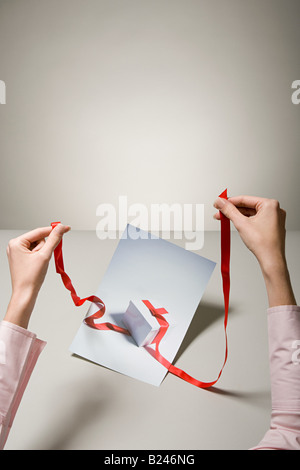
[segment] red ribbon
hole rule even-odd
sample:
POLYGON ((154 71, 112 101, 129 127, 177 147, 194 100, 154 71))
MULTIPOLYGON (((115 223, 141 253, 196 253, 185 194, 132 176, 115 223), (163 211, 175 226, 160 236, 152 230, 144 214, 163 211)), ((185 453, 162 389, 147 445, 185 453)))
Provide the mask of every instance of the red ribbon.
MULTIPOLYGON (((216 379, 211 382, 206 382, 200 381, 192 377, 182 370, 171 364, 166 358, 162 356, 159 350, 160 344, 168 329, 169 324, 163 316, 168 313, 164 308, 156 308, 151 304, 149 300, 143 300, 144 304, 148 307, 151 313, 157 320, 160 325, 159 332, 149 346, 145 346, 146 350, 171 373, 197 387, 206 389, 212 387, 220 378, 228 358, 228 345, 227 332, 230 286, 230 221, 220 212, 221 224, 221 269, 223 289, 225 315, 224 318, 225 342, 225 357, 223 365, 216 379), (154 349, 150 346, 154 345, 154 349)), ((95 323, 99 319, 105 314, 105 304, 101 299, 94 295, 81 299, 77 294, 68 275, 65 273, 62 251, 62 239, 54 251, 56 271, 60 275, 65 286, 70 292, 75 306, 81 306, 86 300, 94 303, 99 307, 98 311, 84 320, 85 324, 92 328, 100 330, 110 330, 128 335, 131 333, 126 329, 110 323, 95 323)), ((227 188, 219 197, 227 199, 227 188)), ((53 222, 52 229, 60 222, 53 222)))
MULTIPOLYGON (((125 334, 130 335, 129 331, 126 329, 110 323, 95 323, 95 321, 101 318, 105 313, 106 308, 104 302, 98 297, 94 295, 84 298, 80 298, 77 294, 71 280, 64 270, 64 266, 62 250, 62 239, 56 248, 55 247, 54 254, 55 264, 57 273, 60 274, 64 285, 70 291, 72 299, 75 305, 76 306, 80 306, 87 301, 91 302, 95 304, 99 307, 98 311, 89 317, 85 318, 84 322, 89 326, 95 329, 102 330, 111 330, 125 334)), ((53 230, 60 222, 55 222, 51 224, 53 230)))

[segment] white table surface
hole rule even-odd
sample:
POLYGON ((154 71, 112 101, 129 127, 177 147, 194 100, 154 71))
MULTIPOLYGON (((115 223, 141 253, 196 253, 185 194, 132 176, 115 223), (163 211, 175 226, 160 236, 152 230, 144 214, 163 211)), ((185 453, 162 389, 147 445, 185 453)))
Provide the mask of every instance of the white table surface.
MULTIPOLYGON (((230 313, 228 326, 229 358, 222 376, 215 388, 209 391, 199 389, 168 373, 160 387, 151 386, 74 356, 69 351, 69 347, 89 306, 75 307, 55 270, 53 260, 50 264, 47 277, 41 291, 29 326, 47 345, 40 357, 24 395, 5 449, 96 449, 119 450, 146 449, 150 450, 227 449, 247 449, 257 444, 269 427, 270 413, 270 394, 266 308, 267 298, 261 274, 255 258, 244 246, 237 233, 232 232, 231 289, 230 313)), ((219 232, 205 232, 204 248, 198 253, 218 263, 199 307, 177 356, 176 365, 200 380, 206 381, 215 379, 224 360, 223 300, 220 271, 219 232)), ((94 232, 71 231, 64 239, 65 268, 81 298, 95 293, 116 246, 118 240, 100 241, 94 232)), ((10 296, 10 278, 5 249, 9 240, 23 232, 1 230, 0 235, 0 276, 1 318, 3 318, 10 296)), ((287 257, 296 298, 300 298, 300 232, 287 232, 287 257)))

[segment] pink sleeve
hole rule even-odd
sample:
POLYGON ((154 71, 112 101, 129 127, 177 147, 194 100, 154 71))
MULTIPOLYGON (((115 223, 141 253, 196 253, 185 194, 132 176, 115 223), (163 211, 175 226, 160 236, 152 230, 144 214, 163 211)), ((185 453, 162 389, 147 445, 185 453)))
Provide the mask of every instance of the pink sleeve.
POLYGON ((35 334, 29 331, 9 322, 3 321, 0 324, 0 450, 4 448, 8 435, 21 400, 37 360, 46 343, 38 339, 35 334))
POLYGON ((270 428, 261 441, 253 450, 271 449, 278 450, 300 450, 300 306, 279 306, 268 309, 268 325, 269 345, 270 367, 271 391, 272 397, 272 411, 270 428))

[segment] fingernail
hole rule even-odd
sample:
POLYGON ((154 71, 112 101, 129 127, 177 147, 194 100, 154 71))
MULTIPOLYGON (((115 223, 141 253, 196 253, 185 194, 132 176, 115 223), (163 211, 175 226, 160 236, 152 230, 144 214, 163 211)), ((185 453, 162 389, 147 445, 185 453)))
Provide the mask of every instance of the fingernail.
POLYGON ((214 207, 218 209, 219 209, 223 207, 225 203, 225 199, 219 197, 215 200, 214 207))
POLYGON ((71 227, 63 225, 64 224, 59 223, 56 227, 56 229, 59 233, 60 234, 62 235, 67 232, 71 229, 71 227))

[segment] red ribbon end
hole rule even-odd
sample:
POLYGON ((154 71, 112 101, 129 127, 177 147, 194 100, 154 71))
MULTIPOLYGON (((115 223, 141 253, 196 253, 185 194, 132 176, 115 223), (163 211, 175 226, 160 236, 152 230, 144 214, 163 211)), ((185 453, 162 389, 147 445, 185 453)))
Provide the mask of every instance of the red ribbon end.
POLYGON ((227 199, 227 188, 218 196, 221 198, 227 199))

